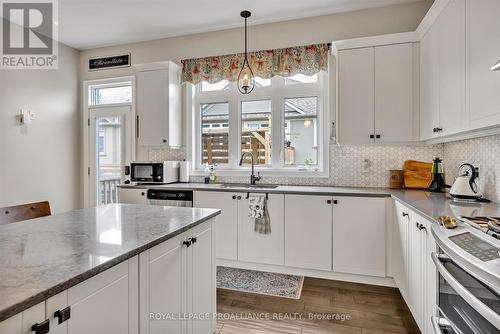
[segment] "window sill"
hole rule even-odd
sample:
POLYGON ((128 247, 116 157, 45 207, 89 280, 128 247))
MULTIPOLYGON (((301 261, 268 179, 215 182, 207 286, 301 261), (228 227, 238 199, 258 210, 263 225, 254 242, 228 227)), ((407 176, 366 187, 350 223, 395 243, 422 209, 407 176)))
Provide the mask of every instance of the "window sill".
MULTIPOLYGON (((318 168, 318 169, 285 168, 281 169, 266 169, 265 167, 261 167, 255 166, 255 174, 259 173, 263 178, 268 177, 299 177, 314 178, 312 177, 321 178, 329 178, 329 171, 325 171, 318 168)), ((249 176, 251 172, 251 168, 233 169, 226 169, 222 168, 218 169, 216 168, 214 173, 218 176, 249 176)), ((191 170, 190 175, 193 176, 207 176, 207 172, 203 170, 191 170)))

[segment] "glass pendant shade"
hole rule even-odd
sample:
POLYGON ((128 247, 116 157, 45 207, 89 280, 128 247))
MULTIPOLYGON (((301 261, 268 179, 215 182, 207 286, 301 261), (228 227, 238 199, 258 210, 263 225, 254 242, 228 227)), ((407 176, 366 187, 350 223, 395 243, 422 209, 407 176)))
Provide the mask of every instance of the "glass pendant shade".
POLYGON ((255 84, 255 79, 254 74, 252 70, 248 61, 247 44, 247 18, 251 16, 251 13, 248 11, 241 11, 241 17, 243 17, 245 21, 244 30, 244 47, 245 45, 244 60, 240 72, 238 76, 238 90, 243 94, 248 94, 254 90, 255 84))

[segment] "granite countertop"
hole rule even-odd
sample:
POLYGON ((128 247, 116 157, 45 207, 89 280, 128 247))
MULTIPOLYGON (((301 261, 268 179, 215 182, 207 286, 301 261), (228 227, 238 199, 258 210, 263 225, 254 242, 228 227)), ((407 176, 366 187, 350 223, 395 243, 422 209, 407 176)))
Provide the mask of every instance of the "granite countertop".
POLYGON ((41 302, 54 295, 71 287, 199 224, 219 214, 221 210, 211 209, 151 206, 144 205, 111 204, 99 207, 77 210, 45 217, 0 226, 0 322, 24 310, 41 302))

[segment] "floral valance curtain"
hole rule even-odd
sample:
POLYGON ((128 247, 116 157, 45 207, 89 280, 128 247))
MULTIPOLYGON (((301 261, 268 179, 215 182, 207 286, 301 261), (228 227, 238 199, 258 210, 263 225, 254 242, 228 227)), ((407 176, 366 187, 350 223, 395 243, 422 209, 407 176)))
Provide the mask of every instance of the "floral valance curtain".
MULTIPOLYGON (((248 54, 249 63, 256 77, 269 78, 276 76, 288 77, 297 74, 312 75, 328 68, 328 44, 317 44, 315 45, 301 46, 279 49, 252 52, 248 54)), ((182 82, 188 82, 195 84, 205 81, 213 83, 223 80, 236 81, 244 59, 244 53, 226 55, 182 60, 183 67, 182 76, 182 82)))

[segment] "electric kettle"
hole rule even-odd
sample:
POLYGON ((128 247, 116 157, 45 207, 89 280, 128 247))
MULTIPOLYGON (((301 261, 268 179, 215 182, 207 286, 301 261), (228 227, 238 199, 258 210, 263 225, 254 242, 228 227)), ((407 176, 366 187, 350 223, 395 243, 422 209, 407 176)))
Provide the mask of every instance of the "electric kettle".
POLYGON ((479 200, 483 197, 476 182, 479 176, 478 173, 478 169, 471 164, 467 163, 463 163, 459 168, 459 176, 457 177, 450 190, 450 194, 453 198, 463 200, 479 200))

